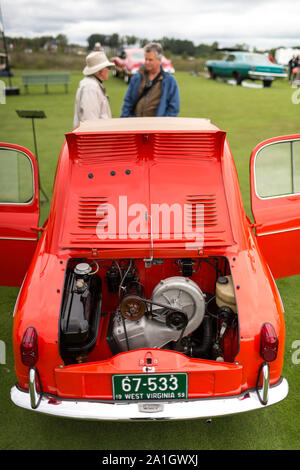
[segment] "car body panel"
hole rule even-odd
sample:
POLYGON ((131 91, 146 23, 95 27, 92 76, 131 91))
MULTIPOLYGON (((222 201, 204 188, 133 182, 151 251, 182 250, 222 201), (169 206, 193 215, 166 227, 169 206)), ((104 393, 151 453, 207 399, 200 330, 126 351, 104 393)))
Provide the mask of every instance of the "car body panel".
POLYGON ((255 220, 255 227, 258 243, 266 259, 275 278, 300 274, 300 252, 299 245, 300 223, 300 188, 298 184, 299 166, 296 161, 299 157, 300 135, 283 136, 261 142, 252 152, 250 162, 252 212, 255 220), (268 165, 265 169, 268 173, 268 180, 265 176, 263 182, 258 181, 260 169, 258 159, 261 154, 266 162, 261 164, 268 165), (279 181, 283 183, 286 178, 291 179, 291 188, 281 188, 279 181), (281 154, 286 158, 278 160, 277 153, 282 147, 281 154), (284 263, 278 253, 284 253, 284 263), (290 147, 296 150, 290 154, 288 151, 290 147), (291 162, 291 157, 294 153, 295 162, 291 162), (275 156, 278 163, 274 166, 275 156), (274 150, 274 159, 270 153, 274 150), (277 190, 272 186, 277 184, 277 190), (266 192, 273 191, 273 195, 266 192), (264 192, 259 195, 259 191, 264 192))
MULTIPOLYGON (((58 244, 65 248, 89 248, 91 241, 94 247, 114 248, 117 244, 119 249, 129 248, 149 250, 149 243, 151 234, 149 224, 145 224, 143 237, 138 240, 129 233, 130 223, 125 229, 121 226, 129 222, 129 218, 123 223, 102 228, 104 238, 100 232, 101 205, 111 204, 117 210, 116 219, 120 220, 120 211, 126 209, 126 213, 136 202, 148 209, 152 205, 168 204, 171 208, 173 204, 192 206, 203 200, 207 219, 210 206, 213 200, 217 205, 216 214, 217 222, 211 225, 207 224, 205 244, 232 244, 232 238, 222 184, 220 153, 224 140, 225 134, 216 129, 197 135, 186 132, 184 136, 174 132, 170 143, 170 135, 149 130, 145 140, 144 134, 129 135, 125 132, 107 134, 104 142, 94 133, 84 134, 80 132, 67 134, 70 161, 79 161, 82 165, 75 165, 69 185, 72 189, 62 219, 62 237, 58 244), (98 156, 103 155, 100 166, 94 163, 92 180, 86 176, 85 167, 93 161, 94 157, 89 155, 91 143, 99 145, 98 156), (116 152, 120 155, 120 148, 126 148, 126 158, 116 161, 111 174, 111 160, 116 152), (97 181, 102 178, 107 177, 101 187, 101 195, 97 189, 97 181), (202 185, 203 197, 197 199, 198 185, 202 185), (77 223, 78 212, 71 210, 79 206, 80 224, 77 223), (162 149, 168 145, 169 149, 161 153, 158 149, 162 149), (133 186, 128 196, 128 184, 133 186), (207 157, 200 160, 196 157, 203 155, 207 157), (93 198, 98 204, 90 205, 93 198), (215 179, 213 186, 207 182, 215 179), (120 189, 115 193, 115 184, 120 189), (187 151, 186 140, 190 143, 187 151), (90 207, 87 218, 85 215, 90 207), (73 229, 78 226, 76 233, 73 229), (199 152, 198 147, 204 149, 199 152), (188 191, 183 190, 188 186, 188 191), (180 185, 182 189, 178 192, 180 185)), ((157 239, 166 239, 162 246, 159 242, 155 242, 155 247, 165 249, 168 243, 169 247, 185 244, 188 236, 187 230, 179 232, 174 234, 174 240, 167 241, 167 234, 156 231, 155 223, 153 223, 153 236, 157 239)), ((192 225, 190 225, 191 242, 194 235, 192 225)))
MULTIPOLYGON (((39 206, 39 192, 38 169, 37 162, 33 154, 28 150, 23 147, 16 145, 4 143, 0 143, 0 156, 11 154, 11 164, 7 170, 7 179, 12 178, 20 172, 22 163, 12 162, 14 156, 18 155, 20 159, 26 161, 31 168, 27 170, 31 175, 32 179, 30 195, 30 200, 22 199, 22 194, 19 195, 20 186, 11 184, 11 200, 0 201, 0 248, 2 258, 5 268, 1 270, 0 277, 0 284, 8 286, 19 286, 21 285, 37 245, 38 238, 39 206)), ((19 173, 20 178, 23 173, 19 173)))
MULTIPOLYGON (((282 375, 285 335, 283 306, 271 271, 244 209, 235 166, 225 133, 207 120, 183 118, 138 118, 87 122, 68 134, 60 152, 48 222, 41 236, 15 306, 13 337, 17 386, 12 388, 11 397, 17 405, 52 414, 90 419, 160 419, 176 419, 206 416, 202 400, 212 399, 209 409, 213 416, 261 408, 260 389, 264 395, 270 386, 270 405, 286 397, 288 386, 282 375), (170 342, 163 347, 153 347, 144 340, 144 346, 130 347, 136 339, 132 334, 124 351, 118 345, 118 319, 124 275, 115 292, 109 289, 108 276, 115 262, 121 272, 129 271, 133 259, 139 283, 144 289, 143 302, 155 302, 156 289, 170 279, 176 294, 175 281, 189 286, 173 298, 176 306, 193 282, 202 288, 208 314, 215 296, 216 280, 225 275, 232 277, 232 293, 236 310, 225 325, 217 309, 216 334, 222 341, 222 346, 212 343, 210 353, 197 352, 197 343, 193 349, 174 348, 170 342), (76 292, 70 283, 76 269, 83 262, 91 267, 91 279, 99 279, 101 292, 98 326, 82 347, 68 346, 62 321, 69 301, 73 302, 76 292), (127 376, 144 374, 153 386, 153 377, 186 375, 188 382, 187 396, 180 401, 160 395, 151 396, 147 406, 141 393, 133 392, 122 406, 112 410, 111 405, 119 401, 114 397, 113 375, 127 376), (187 232, 176 232, 174 225, 153 230, 154 207, 163 205, 187 210, 187 232), (33 368, 24 364, 20 352, 23 336, 28 327, 34 327, 38 335, 38 356, 33 368), (278 348, 273 361, 266 364, 261 353, 261 330, 265 323, 272 325, 278 342, 278 348), (109 213, 102 213, 102 205, 115 207, 118 225, 104 225, 106 232, 99 228, 109 213), (183 261, 193 259, 194 265, 191 275, 183 274, 183 261), (127 220, 120 220, 125 208, 118 205, 126 195, 127 220), (222 413, 220 400, 234 400, 225 405, 222 413), (180 403, 186 411, 180 416, 180 403), (134 220, 136 231, 130 232, 134 220), (164 412, 157 412, 161 405, 164 412)), ((127 320, 127 328, 141 328, 144 320, 155 337, 165 327, 162 316, 156 324, 151 317, 162 314, 152 311, 136 322, 127 320)), ((175 327, 167 323, 167 330, 176 338, 175 327)), ((88 325, 92 326, 94 307, 89 313, 88 325)))
POLYGON ((189 398, 215 396, 222 396, 227 393, 235 395, 241 392, 242 367, 238 365, 205 361, 196 361, 188 358, 179 353, 168 351, 148 349, 142 349, 137 351, 126 352, 104 361, 100 364, 96 362, 87 364, 69 366, 55 369, 55 376, 59 396, 71 398, 84 398, 108 400, 112 399, 112 390, 111 375, 123 373, 127 374, 144 373, 145 357, 151 355, 156 364, 155 371, 173 373, 184 371, 189 375, 189 398))

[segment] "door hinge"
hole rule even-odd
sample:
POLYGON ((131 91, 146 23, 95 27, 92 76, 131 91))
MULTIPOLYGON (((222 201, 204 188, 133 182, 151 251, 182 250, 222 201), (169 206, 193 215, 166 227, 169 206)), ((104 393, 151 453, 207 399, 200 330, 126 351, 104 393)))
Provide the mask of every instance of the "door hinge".
POLYGON ((31 231, 32 230, 36 232, 43 232, 45 230, 44 227, 31 227, 31 231))
POLYGON ((254 224, 250 224, 250 226, 253 230, 254 229, 261 227, 263 225, 260 223, 252 223, 254 224))

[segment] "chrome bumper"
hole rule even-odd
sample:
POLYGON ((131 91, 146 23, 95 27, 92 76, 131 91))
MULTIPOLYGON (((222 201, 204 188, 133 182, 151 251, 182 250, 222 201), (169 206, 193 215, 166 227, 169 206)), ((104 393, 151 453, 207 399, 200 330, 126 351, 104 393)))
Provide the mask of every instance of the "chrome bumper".
POLYGON ((30 372, 30 392, 25 392, 14 386, 11 390, 11 398, 14 404, 23 408, 51 415, 68 418, 91 420, 174 420, 200 418, 209 418, 245 412, 262 408, 276 403, 284 399, 288 393, 288 381, 283 378, 275 385, 269 388, 268 377, 268 366, 262 368, 263 386, 256 390, 249 390, 241 395, 224 398, 193 399, 186 401, 162 402, 132 402, 108 403, 95 401, 56 399, 45 394, 41 396, 37 393, 35 386, 36 376, 33 368, 30 372))
POLYGON ((248 74, 250 77, 251 78, 262 79, 267 78, 272 80, 276 78, 287 78, 287 73, 273 73, 254 71, 249 71, 248 74))

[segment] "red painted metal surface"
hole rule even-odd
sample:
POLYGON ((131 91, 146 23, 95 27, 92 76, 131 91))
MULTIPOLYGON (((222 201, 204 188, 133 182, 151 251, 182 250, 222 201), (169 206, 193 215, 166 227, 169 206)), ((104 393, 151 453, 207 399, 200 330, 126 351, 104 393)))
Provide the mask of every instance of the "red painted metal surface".
MULTIPOLYGON (((171 132, 158 120, 161 128, 135 131, 107 131, 103 130, 84 132, 80 129, 67 135, 59 158, 48 224, 40 240, 15 307, 14 328, 14 343, 15 365, 18 383, 21 389, 28 390, 28 368, 21 362, 20 345, 27 327, 34 327, 38 335, 38 360, 36 364, 44 392, 63 398, 112 399, 111 375, 117 373, 140 373, 141 359, 149 352, 157 359, 155 372, 187 372, 189 377, 189 398, 236 395, 256 386, 258 372, 263 360, 260 354, 260 334, 263 323, 272 323, 278 339, 278 355, 270 365, 270 381, 272 385, 279 381, 282 373, 285 330, 282 304, 272 275, 258 244, 244 210, 235 165, 224 133, 208 123, 205 129, 171 132), (202 266, 193 277, 203 290, 213 295, 215 287, 213 266, 200 261, 218 258, 219 267, 232 274, 239 326, 224 338, 226 353, 224 362, 190 358, 179 352, 147 348, 114 355, 107 342, 110 317, 119 305, 118 295, 109 293, 105 282, 105 267, 111 260, 134 259, 139 271, 140 281, 145 286, 145 295, 149 298, 159 279, 178 275, 176 259, 191 256, 202 266), (97 274, 102 280, 102 313, 99 331, 94 348, 82 363, 67 365, 62 358, 59 343, 60 314, 67 264, 70 258, 96 260, 101 265, 97 274), (123 230, 111 231, 108 240, 98 240, 96 229, 102 217, 97 210, 99 205, 109 203, 118 207, 119 196, 126 196, 128 206, 138 203, 149 209, 150 204, 187 205, 190 211, 190 229, 198 223, 192 206, 198 203, 204 205, 205 220, 203 244, 187 250, 185 244, 187 240, 173 235, 165 240, 163 229, 153 241, 153 257, 164 259, 164 265, 147 268, 143 260, 151 253, 151 231, 148 224, 144 239, 128 239, 129 218, 123 230)), ((260 201, 254 201, 254 213, 259 207, 260 201)))
POLYGON ((300 194, 288 194, 284 196, 265 198, 259 197, 256 190, 255 177, 255 162, 258 152, 263 148, 271 144, 291 141, 289 140, 300 141, 300 135, 291 135, 273 138, 262 142, 256 146, 251 155, 250 164, 251 200, 253 214, 255 222, 255 229, 259 246, 275 278, 277 278, 300 274, 300 250, 299 246, 300 226, 300 194))
POLYGON ((21 285, 37 245, 38 235, 39 207, 39 192, 38 169, 36 158, 30 151, 21 146, 5 143, 0 143, 0 149, 10 149, 18 151, 25 154, 30 160, 32 164, 34 177, 34 196, 32 200, 29 204, 20 204, 0 203, 0 247, 2 266, 0 272, 0 285, 11 286, 19 286, 21 285))
MULTIPOLYGON (((177 133, 169 134, 151 132, 133 135, 123 134, 87 134, 73 133, 67 134, 67 139, 72 167, 69 183, 71 189, 62 216, 62 236, 59 242, 61 248, 86 248, 90 246, 108 249, 117 247, 121 249, 138 248, 147 252, 151 233, 150 223, 147 224, 145 236, 137 240, 129 235, 130 223, 137 216, 134 212, 120 223, 121 211, 128 213, 134 204, 142 205, 151 214, 151 205, 176 204, 191 210, 196 203, 204 205, 204 216, 208 222, 205 227, 205 246, 223 246, 232 244, 232 236, 222 180, 221 157, 225 134, 218 130, 203 133, 177 133), (117 224, 111 228, 107 227, 108 236, 103 241, 97 234, 97 227, 103 218, 98 206, 102 204, 109 204, 115 208, 117 224), (212 207, 214 211, 210 220, 208 216, 212 207)), ((159 233, 154 233, 154 250, 183 246, 188 239, 193 240, 193 220, 190 221, 189 230, 185 230, 185 238, 179 237, 183 230, 183 219, 180 232, 176 233, 173 229, 171 238, 159 233)))
POLYGON ((200 360, 190 359, 183 355, 177 352, 152 349, 139 350, 120 354, 100 363, 91 363, 64 367, 55 369, 55 375, 59 396, 71 398, 110 399, 112 395, 111 375, 124 373, 143 373, 143 361, 146 355, 151 354, 152 359, 158 363, 156 370, 162 373, 167 372, 174 373, 184 371, 188 373, 189 379, 189 398, 216 396, 222 396, 228 394, 233 395, 241 393, 242 367, 239 365, 200 360))

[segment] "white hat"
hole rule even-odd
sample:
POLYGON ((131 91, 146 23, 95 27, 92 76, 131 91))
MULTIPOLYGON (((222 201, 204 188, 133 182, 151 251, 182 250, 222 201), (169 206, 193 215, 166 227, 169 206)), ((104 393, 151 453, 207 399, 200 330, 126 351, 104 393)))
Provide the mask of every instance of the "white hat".
POLYGON ((84 76, 85 75, 92 75, 101 70, 107 67, 111 67, 115 65, 109 61, 103 51, 94 51, 96 52, 91 52, 86 58, 86 66, 83 71, 84 76))

